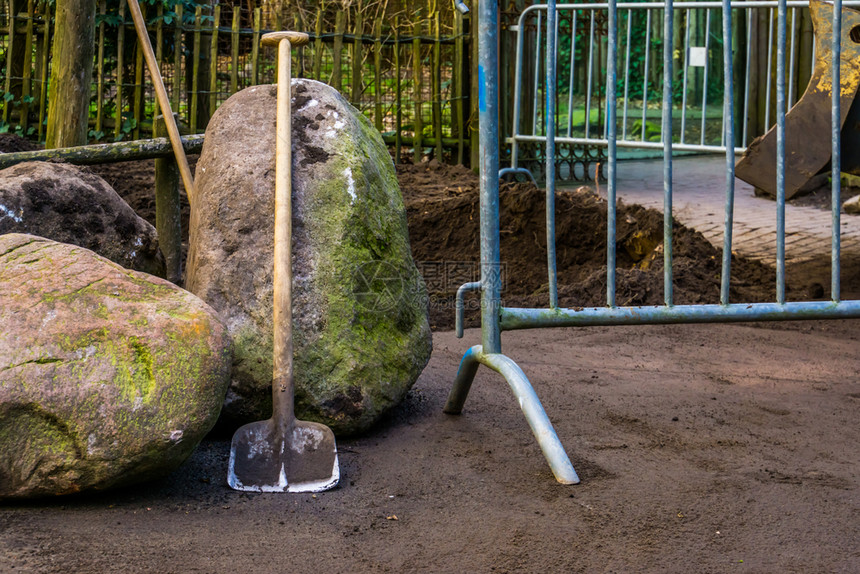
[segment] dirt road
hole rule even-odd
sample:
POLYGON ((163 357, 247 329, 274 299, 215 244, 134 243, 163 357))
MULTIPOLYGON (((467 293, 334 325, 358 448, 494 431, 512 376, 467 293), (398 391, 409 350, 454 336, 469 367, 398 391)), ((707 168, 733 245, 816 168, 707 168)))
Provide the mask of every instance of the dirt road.
POLYGON ((860 399, 857 350, 860 322, 817 322, 770 325, 624 327, 526 331, 504 334, 503 346, 529 376, 584 482, 566 488, 555 483, 509 390, 499 376, 481 369, 462 417, 446 416, 441 410, 463 350, 480 339, 477 330, 458 341, 451 332, 435 333, 433 358, 403 405, 368 437, 339 441, 343 478, 339 489, 316 495, 255 495, 230 491, 225 482, 229 442, 206 440, 183 468, 161 482, 88 498, 0 507, 0 572, 242 573, 469 572, 846 572, 860 572, 860 429, 856 415, 860 399))

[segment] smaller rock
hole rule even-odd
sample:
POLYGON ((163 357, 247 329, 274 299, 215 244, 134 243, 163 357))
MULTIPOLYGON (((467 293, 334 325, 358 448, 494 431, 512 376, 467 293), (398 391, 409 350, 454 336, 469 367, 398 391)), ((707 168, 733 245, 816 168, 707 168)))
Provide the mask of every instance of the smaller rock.
POLYGON ((212 308, 190 293, 162 279, 123 268, 83 248, 24 234, 0 235, 0 500, 60 495, 125 485, 166 475, 184 461, 217 420, 230 378, 231 342, 225 326, 212 308))
POLYGON ((124 267, 162 277, 166 274, 164 259, 159 249, 155 228, 137 215, 129 205, 100 177, 86 170, 67 164, 48 162, 25 162, 0 171, 0 234, 13 233, 26 233, 86 248, 124 267))
POLYGON ((860 214, 860 194, 847 200, 843 203, 842 207, 845 213, 853 215, 860 214))

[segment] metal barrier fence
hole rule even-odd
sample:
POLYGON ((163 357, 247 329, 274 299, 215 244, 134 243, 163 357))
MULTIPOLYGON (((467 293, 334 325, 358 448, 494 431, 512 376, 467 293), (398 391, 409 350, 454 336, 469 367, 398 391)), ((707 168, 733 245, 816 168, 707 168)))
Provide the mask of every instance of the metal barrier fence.
MULTIPOLYGON (((616 88, 622 90, 617 147, 662 150, 663 130, 651 121, 662 113, 648 103, 659 104, 663 61, 654 52, 668 41, 673 47, 672 99, 675 134, 672 148, 676 151, 725 153, 726 147, 725 117, 721 108, 725 70, 719 57, 723 50, 723 21, 718 16, 723 4, 715 1, 674 2, 674 34, 653 26, 665 17, 663 2, 617 3, 617 43, 614 53, 619 71, 616 88)), ((557 107, 554 120, 556 146, 608 147, 608 101, 604 94, 608 80, 608 51, 603 46, 609 4, 605 3, 557 4, 554 28, 557 36, 561 31, 565 49, 551 59, 542 54, 548 19, 546 3, 527 7, 511 30, 517 33, 516 65, 512 133, 504 139, 511 147, 511 171, 521 172, 521 147, 546 145, 548 109, 544 104, 547 92, 546 75, 539 74, 542 64, 555 70, 557 107)), ((744 29, 732 56, 736 64, 734 74, 735 154, 741 154, 752 139, 774 124, 776 108, 775 71, 776 32, 773 19, 780 4, 776 1, 732 2, 730 22, 744 29), (763 63, 753 49, 753 44, 766 46, 763 63), (760 31, 756 23, 767 21, 760 31), (750 73, 760 65, 759 73, 750 73)), ((813 74, 816 57, 815 43, 806 37, 809 22, 808 1, 786 1, 787 63, 786 106, 792 107, 813 74)), ((581 181, 590 178, 587 162, 563 162, 557 157, 556 172, 561 178, 581 181)), ((860 6, 860 1, 844 1, 843 6, 860 6)), ((530 157, 541 156, 532 149, 530 157)))
MULTIPOLYGON (((608 213, 606 306, 590 308, 559 308, 555 250, 555 189, 554 158, 556 142, 568 136, 556 136, 556 101, 557 11, 569 7, 549 1, 544 8, 548 24, 545 103, 546 164, 547 260, 550 304, 545 308, 507 308, 500 305, 500 263, 497 32, 496 0, 479 0, 479 69, 481 90, 479 101, 481 282, 464 284, 458 292, 457 333, 462 337, 462 296, 468 290, 481 290, 481 343, 465 353, 444 410, 452 414, 460 413, 479 365, 485 365, 503 375, 517 397, 528 422, 558 482, 568 485, 580 481, 538 398, 522 370, 501 351, 501 331, 517 329, 601 325, 762 321, 860 317, 860 300, 844 301, 840 298, 840 217, 841 125, 847 111, 842 100, 849 97, 840 88, 843 74, 857 75, 856 64, 841 61, 842 42, 853 41, 860 33, 860 25, 843 30, 842 0, 834 0, 832 12, 832 52, 830 84, 831 103, 832 249, 831 299, 827 301, 785 302, 785 227, 786 149, 785 145, 787 20, 788 1, 765 3, 777 9, 776 39, 775 113, 776 121, 776 301, 767 303, 729 302, 735 169, 735 148, 725 146, 725 218, 720 303, 707 305, 675 305, 673 301, 672 205, 673 189, 672 177, 673 153, 678 147, 673 140, 672 94, 673 51, 671 42, 663 43, 662 137, 664 190, 664 304, 659 306, 629 307, 616 306, 616 191, 617 149, 625 140, 618 138, 617 99, 619 9, 636 9, 639 5, 612 3, 594 6, 607 11, 607 62, 605 143, 607 147, 608 213)), ((674 3, 669 0, 663 4, 650 6, 663 10, 663 37, 672 37, 674 13, 679 10, 719 6, 722 18, 722 58, 724 85, 722 106, 724 141, 735 141, 734 119, 735 109, 732 63, 732 8, 753 7, 753 3, 724 0, 720 3, 674 3)))

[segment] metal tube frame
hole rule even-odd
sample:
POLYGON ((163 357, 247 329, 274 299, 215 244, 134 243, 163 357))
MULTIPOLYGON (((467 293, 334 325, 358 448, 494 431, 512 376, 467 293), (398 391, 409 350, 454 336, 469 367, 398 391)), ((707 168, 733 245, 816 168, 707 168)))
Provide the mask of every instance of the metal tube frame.
MULTIPOLYGON (((778 202, 778 250, 784 255, 785 230, 784 225, 784 156, 786 21, 787 7, 799 6, 800 2, 781 0, 777 2, 695 2, 696 7, 720 8, 722 12, 725 81, 723 137, 726 143, 721 149, 726 157, 726 209, 720 304, 701 305, 673 305, 671 287, 671 236, 672 164, 671 117, 672 42, 664 42, 663 134, 664 164, 666 280, 665 305, 617 308, 614 304, 614 286, 607 289, 607 307, 560 309, 551 300, 549 309, 506 308, 501 305, 499 233, 499 185, 497 2, 493 0, 479 0, 479 96, 481 281, 463 285, 457 293, 458 336, 462 336, 462 302, 465 291, 481 290, 481 345, 474 346, 465 353, 444 409, 449 414, 460 414, 480 364, 500 373, 508 382, 558 482, 573 485, 580 481, 532 386, 521 369, 501 352, 501 331, 550 327, 685 323, 716 323, 818 319, 860 318, 860 301, 841 301, 839 291, 840 232, 839 228, 840 158, 840 90, 834 88, 832 104, 833 162, 832 301, 785 302, 783 277, 779 281, 776 303, 729 303, 729 294, 734 192, 734 145, 731 9, 773 4, 778 11, 777 82, 776 112, 778 131, 778 187, 782 188, 778 202)), ((664 35, 671 38, 674 10, 690 8, 693 3, 668 1, 664 4, 643 4, 559 5, 549 8, 552 13, 573 5, 577 9, 601 6, 609 11, 609 41, 607 79, 607 120, 605 144, 609 147, 608 164, 609 214, 608 285, 614 280, 614 232, 617 147, 637 142, 617 141, 617 8, 664 8, 664 35)), ((549 18, 548 34, 552 49, 547 49, 546 124, 549 135, 555 132, 554 104, 556 91, 554 36, 554 18, 549 18)), ((835 0, 833 31, 833 86, 840 86, 841 9, 847 0, 835 0)), ((583 138, 553 137, 550 147, 559 142, 579 142, 583 138)), ((540 141, 539 137, 519 136, 519 141, 540 141)), ((526 12, 548 8, 544 5, 532 5, 526 12)), ((555 217, 547 202, 547 219, 555 217)), ((518 45, 518 63, 522 56, 518 45)))

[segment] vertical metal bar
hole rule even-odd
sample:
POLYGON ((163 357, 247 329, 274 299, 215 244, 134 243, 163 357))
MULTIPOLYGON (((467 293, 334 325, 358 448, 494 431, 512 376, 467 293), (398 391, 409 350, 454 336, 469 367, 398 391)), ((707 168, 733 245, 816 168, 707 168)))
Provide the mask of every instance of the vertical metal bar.
POLYGON ((663 161, 664 183, 664 303, 669 306, 673 305, 672 230, 673 217, 672 212, 672 90, 673 66, 673 27, 674 11, 673 0, 666 0, 664 11, 664 48, 663 52, 664 62, 663 90, 662 132, 664 155, 663 161))
POLYGON ((708 75, 709 67, 709 47, 711 12, 711 10, 706 10, 705 39, 705 66, 703 76, 702 109, 700 144, 705 146, 705 133, 707 110, 708 75))
POLYGON ((540 51, 542 31, 542 12, 537 11, 537 22, 535 64, 535 68, 533 94, 533 109, 532 128, 531 135, 538 135, 537 126, 538 111, 540 106, 539 92, 540 74, 540 51))
POLYGON ((572 10, 571 33, 571 45, 570 68, 569 88, 568 109, 567 137, 571 137, 573 114, 573 96, 575 88, 575 63, 576 41, 576 26, 577 12, 572 10))
POLYGON ((841 100, 841 76, 842 0, 834 0, 833 13, 832 58, 832 121, 831 125, 832 139, 832 245, 831 261, 832 272, 831 285, 831 300, 838 302, 841 296, 840 285, 841 218, 840 214, 841 202, 841 100))
POLYGON ((498 181, 499 159, 498 120, 498 62, 497 27, 498 9, 496 0, 479 0, 479 33, 478 37, 479 55, 478 77, 479 93, 479 131, 480 201, 482 308, 481 318, 482 328, 482 347, 484 353, 501 353, 499 314, 501 286, 499 236, 499 192, 498 181))
POLYGON ((640 140, 645 141, 647 115, 648 85, 650 49, 651 15, 653 11, 646 9, 646 28, 645 51, 644 63, 642 107, 641 128, 641 135, 640 140))
POLYGON ((557 13, 555 0, 547 0, 547 28, 545 90, 545 127, 547 140, 546 149, 546 208, 547 258, 549 289, 549 303, 551 308, 558 308, 555 232, 555 165, 556 97, 557 13))
POLYGON ((746 27, 746 60, 744 93, 743 116, 741 146, 746 147, 748 142, 748 129, 750 85, 751 43, 751 34, 752 10, 747 7, 746 14, 747 18, 746 27))
POLYGON ((768 42, 766 83, 765 102, 765 120, 763 129, 765 133, 770 127, 770 113, 771 109, 770 104, 771 100, 772 72, 772 67, 773 55, 772 51, 773 45, 773 7, 768 10, 769 17, 768 26, 768 42))
POLYGON ((631 32, 633 11, 628 9, 627 12, 627 31, 626 38, 625 61, 624 91, 623 106, 622 140, 626 140, 627 134, 628 104, 630 64, 631 40, 631 32))
POLYGON ((692 26, 690 24, 690 9, 685 10, 686 24, 684 47, 683 71, 682 90, 681 122, 680 135, 680 143, 684 143, 686 131, 686 118, 687 102, 688 80, 689 61, 690 49, 690 38, 692 26))
MULTIPOLYGON (((617 113, 616 83, 617 75, 617 0, 610 0, 608 7, 608 19, 607 84, 606 88, 607 108, 608 171, 607 200, 608 204, 607 239, 607 306, 615 307, 616 267, 616 158, 617 151, 616 147, 617 131, 616 119, 617 113)), ((625 113, 626 111, 626 97, 625 99, 625 113)))
POLYGON ((797 8, 791 8, 791 22, 790 45, 789 66, 788 101, 787 105, 789 109, 793 106, 795 95, 795 78, 796 52, 795 48, 796 40, 797 8))
POLYGON ((733 223, 734 187, 735 176, 734 171, 735 162, 734 151, 734 90, 732 60, 732 27, 731 0, 723 0, 722 16, 723 30, 724 101, 723 120, 723 130, 726 148, 726 190, 723 251, 722 263, 720 304, 728 306, 730 298, 730 287, 733 223))
POLYGON ((786 0, 778 0, 777 49, 776 124, 777 141, 776 158, 777 214, 777 245, 776 272, 777 284, 776 288, 777 302, 781 304, 785 303, 785 62, 786 40, 786 0))
POLYGON ((520 100, 521 96, 523 59, 524 29, 524 23, 521 18, 519 24, 519 29, 517 33, 516 63, 515 72, 513 115, 512 128, 513 138, 511 154, 511 164, 514 168, 518 167, 518 137, 521 123, 520 118, 521 105, 520 100))
MULTIPOLYGON (((584 137, 588 140, 590 128, 591 95, 592 87, 593 50, 594 44, 595 13, 593 9, 590 13, 590 33, 589 50, 587 66, 586 110, 585 111, 584 137)), ((595 181, 599 175, 596 172, 595 181)))

